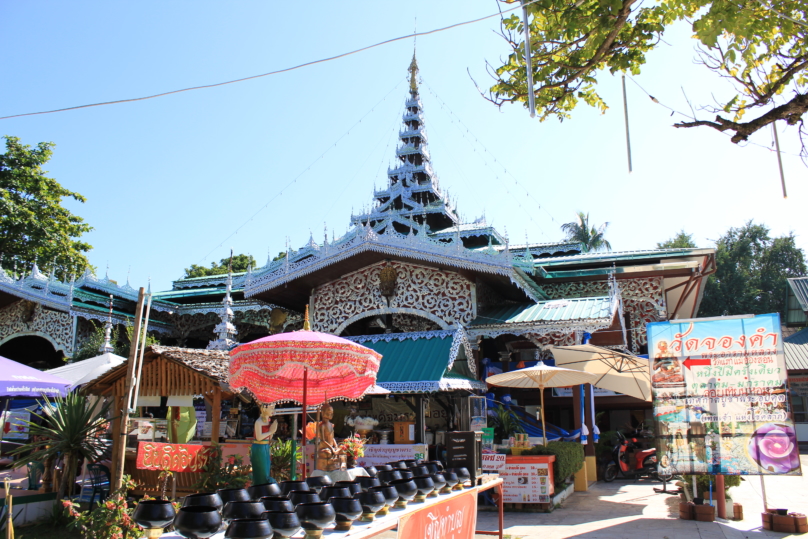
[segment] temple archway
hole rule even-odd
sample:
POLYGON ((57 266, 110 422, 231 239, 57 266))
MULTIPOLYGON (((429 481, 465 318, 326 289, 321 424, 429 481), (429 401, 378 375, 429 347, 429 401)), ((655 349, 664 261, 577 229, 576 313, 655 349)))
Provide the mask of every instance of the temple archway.
POLYGON ((64 355, 61 351, 57 351, 54 345, 46 336, 38 335, 23 335, 14 337, 8 339, 0 345, 0 355, 7 358, 40 370, 46 370, 55 368, 64 365, 64 355))

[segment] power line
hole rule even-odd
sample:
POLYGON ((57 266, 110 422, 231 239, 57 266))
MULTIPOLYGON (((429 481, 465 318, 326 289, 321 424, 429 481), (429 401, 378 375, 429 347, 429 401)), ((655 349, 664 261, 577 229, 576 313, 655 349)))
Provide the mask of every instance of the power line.
POLYGON ((338 59, 384 45, 398 41, 441 32, 495 17, 501 17, 503 13, 516 10, 539 1, 540 0, 531 0, 524 4, 489 15, 471 20, 453 24, 445 27, 419 33, 415 32, 410 34, 386 40, 344 53, 261 74, 222 82, 185 88, 142 97, 118 100, 70 107, 45 111, 26 113, 0 117, 0 120, 28 116, 54 113, 100 106, 139 101, 190 91, 217 87, 255 79, 291 71, 305 67, 338 59))
POLYGON ((312 161, 308 166, 293 179, 280 189, 281 190, 267 201, 265 205, 260 208, 249 218, 245 221, 232 233, 197 262, 198 264, 207 259, 214 251, 222 246, 263 211, 275 200, 282 195, 285 190, 291 186, 329 152, 358 125, 369 115, 399 87, 407 78, 405 77, 398 82, 388 93, 331 145, 319 156, 312 161))

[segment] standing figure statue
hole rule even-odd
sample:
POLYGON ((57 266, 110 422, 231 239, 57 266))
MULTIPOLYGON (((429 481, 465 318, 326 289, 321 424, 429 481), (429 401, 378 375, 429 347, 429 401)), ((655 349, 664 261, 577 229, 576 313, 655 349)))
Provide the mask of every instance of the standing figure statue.
POLYGON ((340 465, 339 454, 339 448, 335 441, 334 432, 334 427, 330 420, 333 419, 334 411, 331 405, 327 403, 321 408, 322 420, 318 423, 317 430, 318 443, 317 448, 317 469, 324 471, 331 471, 339 469, 340 465))
POLYGON ((250 459, 251 459, 253 479, 253 485, 258 485, 277 482, 271 476, 271 466, 270 445, 272 438, 278 427, 278 422, 271 419, 274 413, 275 405, 267 404, 262 404, 260 408, 260 417, 255 421, 254 428, 254 440, 252 444, 250 459))

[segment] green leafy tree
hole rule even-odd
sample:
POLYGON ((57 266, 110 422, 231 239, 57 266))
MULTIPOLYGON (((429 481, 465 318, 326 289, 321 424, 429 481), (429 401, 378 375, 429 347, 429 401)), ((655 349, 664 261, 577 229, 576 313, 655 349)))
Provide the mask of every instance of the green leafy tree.
POLYGON ((33 414, 40 422, 27 421, 32 441, 11 451, 10 455, 26 455, 26 459, 17 459, 13 465, 16 469, 31 460, 44 461, 51 459, 55 461, 57 457, 63 457, 64 465, 63 473, 58 489, 58 500, 72 495, 70 489, 75 483, 78 459, 80 455, 89 461, 98 461, 103 455, 107 447, 100 435, 106 430, 109 403, 96 412, 94 403, 76 392, 72 392, 64 397, 57 397, 52 400, 45 397, 41 404, 43 411, 41 415, 33 414))
MULTIPOLYGON (((92 332, 82 344, 72 359, 75 362, 96 357, 101 354, 100 349, 104 343, 105 335, 105 325, 96 324, 94 321, 94 328, 92 332)), ((113 325, 110 341, 114 349, 113 353, 128 359, 131 347, 131 341, 134 329, 132 325, 127 324, 121 333, 118 327, 113 325)), ((160 345, 160 340, 151 334, 147 334, 145 346, 160 345)))
MULTIPOLYGON (((802 0, 674 0, 646 3, 635 0, 539 0, 528 5, 535 103, 540 120, 553 116, 561 120, 568 118, 580 101, 604 111, 608 108, 596 89, 602 72, 639 74, 648 54, 662 42, 664 31, 680 21, 690 23, 701 65, 718 76, 715 80, 729 81, 731 91, 714 106, 701 107, 715 118, 679 122, 675 128, 708 127, 732 134, 731 142, 743 142, 753 133, 775 122, 798 125, 803 136, 802 117, 808 109, 808 5, 802 0)), ((507 102, 527 103, 529 94, 524 48, 524 29, 520 9, 501 20, 502 34, 512 51, 502 65, 488 67, 495 81, 486 98, 499 106, 507 102)), ((517 0, 503 0, 510 5, 517 0)))
POLYGON ((577 219, 578 220, 561 225, 561 229, 566 235, 568 240, 580 242, 586 252, 602 250, 611 250, 611 245, 605 238, 605 232, 609 224, 608 221, 597 228, 589 224, 589 214, 580 211, 576 213, 577 219))
POLYGON ((8 269, 30 268, 36 259, 45 272, 54 269, 58 278, 65 279, 71 274, 78 275, 90 264, 85 255, 93 247, 78 238, 93 229, 80 218, 61 206, 63 198, 68 197, 83 203, 84 197, 63 187, 55 180, 46 176, 47 172, 42 167, 50 160, 54 143, 42 142, 35 148, 21 143, 18 137, 5 136, 6 152, 0 155, 0 251, 3 255, 2 266, 8 269))
POLYGON ((742 228, 732 228, 716 242, 716 272, 709 276, 699 313, 702 317, 748 314, 761 314, 777 312, 784 316, 787 279, 806 275, 806 263, 804 251, 796 246, 794 234, 771 239, 768 227, 748 221, 742 228))
MULTIPOLYGON (((222 258, 220 263, 212 262, 210 267, 207 267, 194 264, 184 270, 185 274, 183 278, 192 278, 226 274, 228 273, 228 268, 229 258, 222 258)), ((248 267, 255 268, 257 265, 255 260, 251 255, 241 254, 233 257, 232 264, 232 272, 237 273, 247 272, 248 267)))
POLYGON ((692 234, 687 234, 684 230, 680 230, 673 238, 657 244, 657 248, 661 249, 684 248, 695 248, 697 247, 692 237, 692 234))

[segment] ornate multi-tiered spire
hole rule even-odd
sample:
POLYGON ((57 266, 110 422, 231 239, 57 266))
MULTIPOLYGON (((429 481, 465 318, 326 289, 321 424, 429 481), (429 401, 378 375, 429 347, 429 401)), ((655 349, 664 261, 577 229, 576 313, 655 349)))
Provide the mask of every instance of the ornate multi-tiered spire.
POLYGON ((403 128, 399 133, 400 144, 396 151, 396 157, 400 163, 395 167, 388 169, 388 183, 386 189, 374 191, 375 207, 359 215, 352 215, 352 224, 372 227, 379 233, 390 227, 403 234, 412 232, 419 234, 447 228, 459 222, 455 209, 448 199, 448 195, 440 189, 437 177, 432 168, 430 155, 427 145, 427 137, 418 86, 418 67, 415 54, 409 67, 409 96, 406 101, 403 117, 403 128))
POLYGON ((237 343, 234 338, 237 334, 237 329, 233 323, 234 315, 232 308, 233 302, 231 297, 232 287, 232 263, 233 253, 231 249, 230 260, 228 264, 228 277, 226 283, 226 291, 224 299, 222 301, 223 306, 220 312, 220 323, 215 326, 214 333, 219 337, 208 344, 207 349, 216 350, 231 350, 237 343))
POLYGON ((114 348, 111 343, 112 324, 113 306, 113 295, 110 294, 109 299, 109 315, 105 327, 105 334, 104 341, 102 345, 98 350, 101 354, 112 353, 114 352, 114 348))

